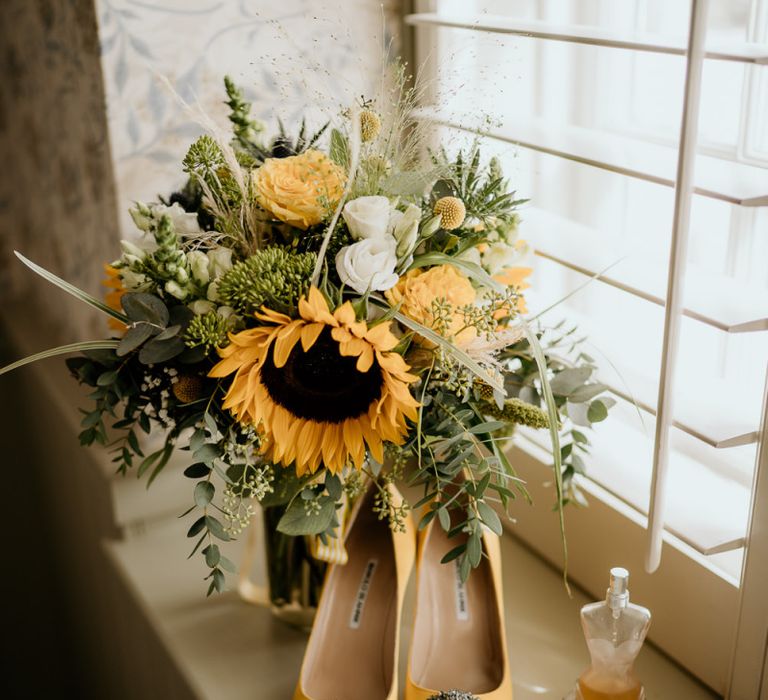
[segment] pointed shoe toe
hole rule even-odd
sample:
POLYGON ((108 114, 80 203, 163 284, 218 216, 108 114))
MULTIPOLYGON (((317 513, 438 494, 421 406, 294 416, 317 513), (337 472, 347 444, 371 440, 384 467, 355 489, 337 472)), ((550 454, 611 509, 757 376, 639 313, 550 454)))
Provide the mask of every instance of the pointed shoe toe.
POLYGON ((458 536, 449 539, 443 529, 433 521, 420 534, 417 574, 417 600, 404 700, 427 700, 441 691, 457 690, 469 693, 480 700, 512 700, 512 684, 509 667, 504 622, 500 543, 497 535, 487 531, 483 532, 483 558, 479 567, 473 570, 467 582, 462 584, 459 574, 458 559, 443 565, 440 560, 459 543, 458 536))
MULTIPOLYGON (((405 532, 394 532, 372 511, 375 487, 369 485, 367 492, 359 499, 350 517, 345 541, 348 557, 347 564, 330 566, 293 699, 299 700, 398 700, 398 677, 399 631, 405 589, 414 563, 416 546, 415 529, 409 516, 405 521, 405 532)), ((403 499, 394 487, 390 486, 391 497, 397 505, 403 499)))

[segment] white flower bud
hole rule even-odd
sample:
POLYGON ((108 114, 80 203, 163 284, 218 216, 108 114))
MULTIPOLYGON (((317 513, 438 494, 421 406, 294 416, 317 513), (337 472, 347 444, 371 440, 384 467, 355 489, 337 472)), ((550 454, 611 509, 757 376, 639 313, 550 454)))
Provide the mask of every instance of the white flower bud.
POLYGON ((192 251, 187 254, 187 259, 190 266, 192 276, 195 281, 202 285, 206 285, 210 281, 209 266, 209 259, 207 255, 200 251, 192 251))
POLYGON ((164 288, 167 293, 180 300, 184 299, 187 295, 187 290, 181 287, 177 282, 173 281, 169 281, 165 284, 164 288))
POLYGON ((224 247, 217 247, 207 252, 207 256, 209 260, 209 269, 210 277, 214 279, 219 277, 232 268, 232 249, 224 247))
POLYGON ((394 225, 393 234, 397 242, 397 256, 401 257, 407 254, 414 246, 418 236, 418 229, 421 216, 421 209, 417 206, 413 204, 409 204, 404 212, 393 211, 391 221, 394 225))
POLYGON ((141 260, 146 256, 147 251, 130 241, 126 240, 121 240, 120 245, 123 252, 124 256, 130 256, 132 259, 141 260))
POLYGON ((357 240, 379 238, 384 238, 387 234, 389 229, 390 215, 392 207, 388 199, 383 196, 363 196, 349 202, 344 207, 342 214, 352 236, 357 240))
POLYGON ((216 310, 215 304, 209 301, 203 300, 196 300, 188 305, 191 310, 197 315, 203 315, 216 310))

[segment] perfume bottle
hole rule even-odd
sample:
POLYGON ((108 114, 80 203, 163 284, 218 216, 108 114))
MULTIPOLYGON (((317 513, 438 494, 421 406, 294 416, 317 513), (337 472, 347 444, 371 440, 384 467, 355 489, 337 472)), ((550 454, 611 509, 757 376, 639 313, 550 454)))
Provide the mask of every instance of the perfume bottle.
POLYGON ((581 611, 581 621, 591 659, 591 666, 579 677, 574 695, 579 700, 642 700, 646 697, 643 687, 633 671, 633 664, 641 648, 650 625, 651 615, 649 610, 629 602, 628 580, 629 572, 623 568, 617 567, 610 570, 610 581, 605 600, 584 606, 581 611))

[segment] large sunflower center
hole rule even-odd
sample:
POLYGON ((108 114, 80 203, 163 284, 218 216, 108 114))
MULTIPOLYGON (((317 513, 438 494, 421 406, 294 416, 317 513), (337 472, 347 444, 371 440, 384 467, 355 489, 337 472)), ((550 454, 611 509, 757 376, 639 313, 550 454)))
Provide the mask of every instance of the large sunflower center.
POLYGON ((340 355, 338 343, 332 338, 330 328, 325 328, 311 348, 306 353, 299 342, 292 350, 284 367, 280 368, 274 367, 272 347, 260 369, 261 380, 272 400, 299 418, 321 422, 340 423, 347 419, 357 417, 368 412, 370 404, 381 396, 382 380, 381 370, 376 360, 366 373, 356 370, 357 357, 345 357, 340 355))

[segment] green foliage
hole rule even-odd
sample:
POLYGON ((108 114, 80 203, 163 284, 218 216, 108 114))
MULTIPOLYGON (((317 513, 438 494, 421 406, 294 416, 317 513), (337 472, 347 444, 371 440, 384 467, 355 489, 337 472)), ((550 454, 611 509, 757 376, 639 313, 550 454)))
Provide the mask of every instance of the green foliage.
POLYGON ((444 169, 445 174, 435 185, 431 194, 432 202, 444 196, 455 196, 463 201, 469 219, 476 219, 485 223, 492 219, 509 220, 514 219, 516 207, 528 200, 515 198, 515 192, 509 190, 509 183, 503 175, 498 159, 492 158, 487 166, 481 166, 481 150, 476 142, 467 153, 460 150, 455 159, 449 159, 444 149, 437 153, 430 153, 434 165, 444 169))
POLYGON ((204 181, 206 181, 221 168, 225 166, 225 160, 221 149, 217 142, 209 135, 203 135, 198 138, 189 148, 182 162, 184 172, 198 177, 204 181))
POLYGON ((300 298, 308 292, 316 258, 315 253, 297 253, 281 246, 272 246, 258 251, 243 261, 235 265, 221 277, 218 287, 219 297, 243 315, 251 315, 263 305, 269 308, 283 313, 294 314, 300 298))
POLYGON ((539 406, 535 406, 515 397, 505 401, 503 408, 499 408, 496 404, 491 402, 483 406, 483 412, 494 417, 509 423, 531 427, 537 429, 549 428, 549 419, 547 413, 539 406))
POLYGON ((224 76, 224 83, 228 99, 225 103, 230 108, 229 119, 233 126, 233 145, 242 152, 249 154, 255 149, 259 149, 258 135, 263 131, 264 127, 261 123, 250 118, 251 104, 244 99, 243 91, 235 85, 229 76, 224 76))
POLYGON ((222 347, 228 344, 227 332, 228 328, 228 321, 217 313, 213 311, 203 315, 195 316, 191 321, 187 329, 184 339, 189 348, 202 347, 207 354, 218 347, 222 347))
MULTIPOLYGON (((541 330, 537 333, 546 358, 552 393, 563 423, 560 435, 560 455, 562 464, 563 504, 571 502, 584 503, 584 499, 572 478, 578 473, 584 473, 586 469, 585 457, 589 454, 590 441, 583 429, 592 427, 594 423, 604 420, 616 400, 606 394, 608 387, 592 378, 596 368, 593 358, 583 351, 582 346, 585 338, 578 336, 576 327, 566 327, 565 322, 561 322, 552 328, 541 330)), ((502 354, 502 358, 507 361, 508 370, 505 376, 505 387, 509 396, 534 407, 543 408, 543 400, 539 372, 528 340, 522 340, 507 348, 502 354)))

